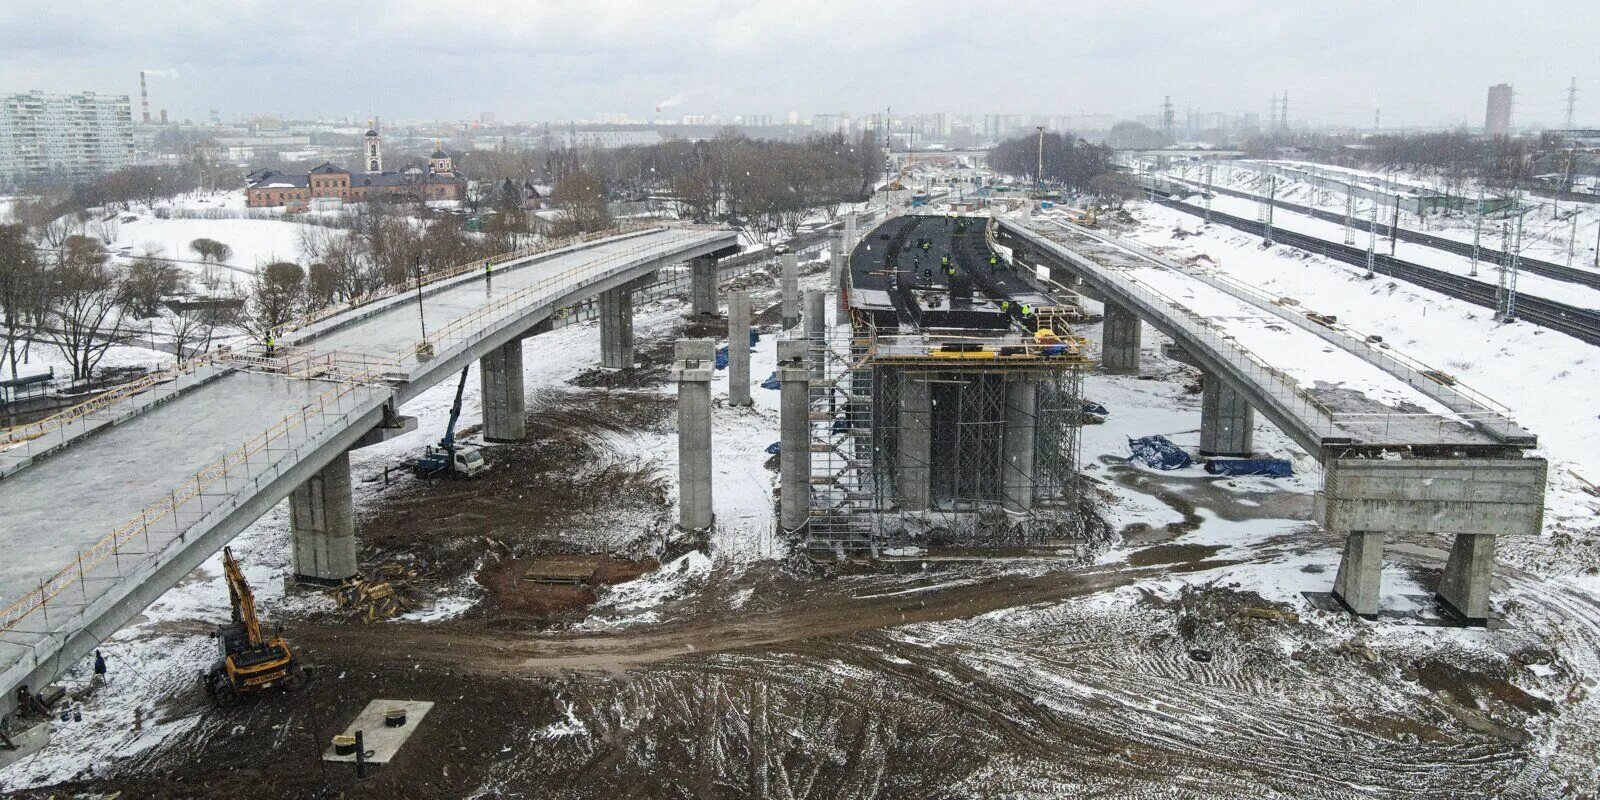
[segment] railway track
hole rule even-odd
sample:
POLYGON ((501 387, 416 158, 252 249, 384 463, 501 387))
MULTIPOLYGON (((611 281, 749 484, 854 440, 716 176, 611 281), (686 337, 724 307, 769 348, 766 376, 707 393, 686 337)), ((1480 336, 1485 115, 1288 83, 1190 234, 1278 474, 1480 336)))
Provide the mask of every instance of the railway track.
MULTIPOLYGON (((1550 278, 1592 287, 1600 288, 1600 272, 1580 269, 1524 256, 1519 259, 1519 269, 1550 278)), ((1403 228, 1398 228, 1398 239, 1471 258, 1473 250, 1473 244, 1403 228)), ((1342 225, 1345 221, 1343 214, 1282 201, 1274 200, 1276 207, 1342 225)), ((1478 249, 1479 260, 1493 264, 1503 263, 1505 251, 1480 245, 1478 249)), ((1211 190, 1220 194, 1258 202, 1267 200, 1251 193, 1212 185, 1211 190)), ((1377 226, 1377 234, 1386 237, 1391 236, 1391 226, 1380 222, 1377 226)), ((1166 179, 1182 183, 1202 192, 1203 187, 1189 180, 1170 177, 1166 179)), ((1364 231, 1368 224, 1357 220, 1357 227, 1364 231)))
MULTIPOLYGON (((1498 309, 1496 287, 1467 277, 1419 265, 1377 252, 1372 270, 1485 308, 1498 309)), ((1581 308, 1531 295, 1518 293, 1515 318, 1570 335, 1590 344, 1600 345, 1600 312, 1581 308)), ((1275 227, 1272 238, 1277 242, 1362 268, 1366 267, 1366 250, 1275 227)), ((1212 210, 1210 214, 1212 220, 1257 236, 1264 235, 1264 223, 1212 210)), ((1203 208, 1178 200, 1169 198, 1161 201, 1164 205, 1201 217, 1206 213, 1203 208)))

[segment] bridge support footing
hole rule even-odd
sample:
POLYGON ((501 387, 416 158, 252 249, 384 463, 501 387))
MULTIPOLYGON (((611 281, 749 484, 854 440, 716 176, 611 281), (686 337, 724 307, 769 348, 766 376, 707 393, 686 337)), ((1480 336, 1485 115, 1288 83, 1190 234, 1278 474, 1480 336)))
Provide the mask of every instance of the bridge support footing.
POLYGON ((1494 563, 1495 537, 1491 534, 1456 534, 1436 596, 1453 615, 1469 625, 1487 625, 1490 609, 1489 595, 1494 563))
POLYGON ((522 340, 514 339, 480 359, 480 380, 484 439, 493 442, 505 442, 520 441, 526 438, 526 411, 524 387, 522 340))
POLYGON ((931 506, 932 408, 931 388, 927 376, 902 371, 899 376, 898 399, 898 414, 899 436, 895 481, 897 504, 904 511, 923 511, 931 506))
POLYGON ((1015 512, 1026 512, 1033 507, 1035 484, 1035 450, 1038 382, 1025 375, 1007 378, 1006 387, 1006 410, 1003 446, 1002 484, 1005 510, 1015 512))
POLYGON ((292 568, 297 581, 320 584, 336 584, 355 575, 357 571, 357 556, 349 454, 343 451, 290 494, 292 557, 292 568))
POLYGON ((698 316, 715 316, 718 312, 718 280, 717 259, 711 256, 702 256, 691 259, 691 290, 692 314, 698 316))
POLYGON ((610 369, 631 369, 634 365, 632 289, 626 286, 602 292, 598 299, 600 323, 601 357, 601 366, 610 369))
POLYGON ((1368 618, 1375 618, 1380 608, 1380 594, 1384 539, 1384 533, 1375 531, 1356 531, 1348 534, 1342 558, 1336 575, 1333 593, 1352 613, 1368 618))
POLYGON ((728 327, 729 350, 728 371, 728 404, 735 407, 752 405, 750 386, 750 359, 749 336, 751 327, 750 292, 740 288, 729 295, 728 327))
POLYGON ((1117 374, 1131 374, 1140 371, 1141 323, 1136 311, 1108 301, 1104 305, 1102 329, 1102 366, 1105 372, 1117 374))
POLYGON ((1201 432, 1199 450, 1202 455, 1217 456, 1250 456, 1253 451, 1254 412, 1243 395, 1229 386, 1216 375, 1207 373, 1203 377, 1201 432))
POLYGON ((796 339, 784 339, 777 342, 777 373, 780 385, 780 522, 782 530, 788 533, 800 532, 809 520, 810 450, 809 390, 812 373, 809 362, 808 341, 796 339))
POLYGON ((677 404, 679 439, 679 526, 691 531, 707 530, 713 525, 711 405, 710 386, 714 369, 715 347, 711 339, 679 339, 675 344, 673 376, 677 384, 677 404))

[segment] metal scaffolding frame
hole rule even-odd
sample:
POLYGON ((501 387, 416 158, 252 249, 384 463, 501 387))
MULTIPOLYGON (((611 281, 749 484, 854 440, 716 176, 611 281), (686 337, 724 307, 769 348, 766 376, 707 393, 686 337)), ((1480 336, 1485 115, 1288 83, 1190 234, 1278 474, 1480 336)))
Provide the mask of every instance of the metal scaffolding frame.
POLYGON ((855 328, 829 327, 822 340, 808 340, 813 367, 808 406, 811 482, 806 549, 814 555, 880 556, 885 549, 906 545, 980 549, 1052 545, 1077 539, 1083 532, 1078 481, 1083 369, 1092 362, 1081 355, 1074 340, 1050 350, 1013 346, 991 348, 992 358, 954 357, 932 336, 923 352, 910 352, 897 336, 880 339, 875 330, 858 322, 855 328), (926 386, 926 398, 902 393, 912 380, 926 386), (1029 454, 1024 467, 1006 455, 1014 450, 1029 454), (1031 440, 1026 448, 1006 438, 1020 435, 1031 440))

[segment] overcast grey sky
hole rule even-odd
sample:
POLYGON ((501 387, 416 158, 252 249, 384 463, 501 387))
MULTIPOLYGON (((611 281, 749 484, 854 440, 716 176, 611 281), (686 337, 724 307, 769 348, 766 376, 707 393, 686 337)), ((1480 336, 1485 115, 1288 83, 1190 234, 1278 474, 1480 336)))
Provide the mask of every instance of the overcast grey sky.
POLYGON ((226 115, 281 111, 293 115, 458 119, 493 110, 504 120, 576 118, 617 111, 642 120, 666 97, 684 98, 669 114, 868 112, 892 105, 897 111, 1154 114, 1167 94, 1179 110, 1266 112, 1272 93, 1288 90, 1294 118, 1366 124, 1380 104, 1385 125, 1482 122, 1486 86, 1509 81, 1518 89, 1516 124, 1562 122, 1566 83, 1575 76, 1583 90, 1578 119, 1600 123, 1600 3, 1595 0, 1349 2, 1253 1, 1073 3, 1069 0, 804 2, 741 2, 710 0, 444 0, 432 3, 234 0, 6 0, 0 7, 0 92, 94 90, 136 95, 139 69, 163 72, 151 81, 152 107, 199 120, 213 107, 226 115))

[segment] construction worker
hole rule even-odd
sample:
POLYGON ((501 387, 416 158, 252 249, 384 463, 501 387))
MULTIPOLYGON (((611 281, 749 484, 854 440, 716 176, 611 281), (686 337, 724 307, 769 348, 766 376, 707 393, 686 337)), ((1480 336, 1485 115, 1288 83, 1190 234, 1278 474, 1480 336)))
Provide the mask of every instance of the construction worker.
POLYGON ((940 266, 948 268, 950 265, 950 259, 949 255, 945 255, 941 257, 940 266))
POLYGON ((991 269, 991 272, 993 272, 997 269, 998 263, 998 257, 992 254, 989 258, 989 265, 991 269))
POLYGON ((1021 316, 1025 321, 1031 317, 1033 312, 1031 305, 1025 303, 1021 305, 1021 311, 1020 309, 1021 316))
POLYGON ((1010 303, 1008 299, 1004 299, 1000 301, 1000 308, 1003 313, 1009 314, 1010 303))
POLYGON ((273 332, 270 328, 265 335, 265 353, 268 358, 275 356, 276 340, 273 332))

